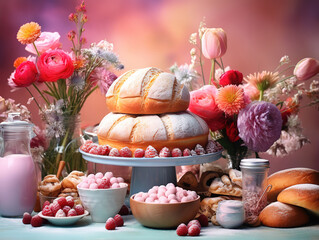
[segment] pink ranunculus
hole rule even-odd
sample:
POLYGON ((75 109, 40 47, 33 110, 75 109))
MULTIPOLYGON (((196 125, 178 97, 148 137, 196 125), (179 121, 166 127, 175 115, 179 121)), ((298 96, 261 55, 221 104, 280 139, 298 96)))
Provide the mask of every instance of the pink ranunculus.
POLYGON ((38 74, 37 69, 34 63, 30 61, 26 61, 22 63, 17 67, 17 68, 12 79, 12 80, 16 86, 17 87, 26 87, 30 85, 37 80, 37 78, 38 74))
POLYGON ((222 28, 207 28, 202 37, 202 52, 205 57, 209 59, 213 59, 221 57, 224 55, 227 49, 227 38, 226 34, 222 28))
MULTIPOLYGON (((57 32, 42 32, 40 36, 34 43, 36 46, 39 53, 41 54, 48 50, 53 50, 61 47, 61 43, 59 42, 60 38, 60 34, 57 32)), ((37 53, 33 45, 34 44, 27 44, 25 50, 27 51, 36 55, 37 55, 37 53)))
POLYGON ((294 75, 298 78, 297 79, 302 81, 307 80, 319 73, 319 61, 313 58, 305 58, 301 60, 300 60, 295 67, 294 71, 294 75))
POLYGON ((60 79, 65 79, 69 77, 73 74, 74 70, 74 66, 71 58, 68 54, 61 50, 50 50, 48 51, 43 53, 40 57, 37 63, 38 68, 40 73, 40 80, 43 81, 54 82, 60 79))
POLYGON ((218 91, 216 87, 212 85, 206 85, 201 88, 197 90, 190 92, 190 98, 189 111, 190 111, 199 116, 203 118, 208 124, 212 131, 214 131, 223 128, 225 121, 224 113, 219 109, 215 100, 218 91))

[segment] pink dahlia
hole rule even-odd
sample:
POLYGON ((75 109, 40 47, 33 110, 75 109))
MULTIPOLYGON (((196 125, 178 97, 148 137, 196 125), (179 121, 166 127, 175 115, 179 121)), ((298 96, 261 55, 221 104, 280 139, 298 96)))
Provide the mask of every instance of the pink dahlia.
POLYGON ((260 101, 254 101, 248 105, 243 109, 239 112, 238 117, 237 124, 239 132, 239 137, 244 141, 248 148, 256 152, 264 152, 268 150, 276 140, 278 140, 281 134, 282 122, 281 114, 278 108, 273 104, 268 102, 260 101))
POLYGON ((95 87, 96 83, 99 87, 102 95, 105 95, 107 92, 112 83, 117 79, 117 76, 113 73, 102 67, 99 67, 94 70, 90 76, 90 80, 95 87))

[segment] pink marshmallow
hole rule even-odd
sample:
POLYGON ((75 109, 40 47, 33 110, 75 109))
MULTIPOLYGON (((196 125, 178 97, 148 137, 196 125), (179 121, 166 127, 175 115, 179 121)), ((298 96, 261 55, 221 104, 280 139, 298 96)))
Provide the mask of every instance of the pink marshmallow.
POLYGON ((151 197, 155 199, 158 199, 158 197, 156 193, 153 193, 149 194, 149 197, 151 197))
POLYGON ((99 172, 95 174, 95 179, 99 179, 103 178, 104 174, 103 176, 103 173, 99 172))
POLYGON ((98 178, 95 180, 98 185, 101 183, 102 179, 103 178, 98 178))
POLYGON ((168 189, 167 190, 165 194, 167 196, 171 194, 176 194, 176 188, 174 187, 172 187, 168 189))
POLYGON ((88 180, 88 184, 91 185, 92 183, 96 183, 95 178, 91 178, 88 180))
POLYGON ((144 199, 148 198, 149 196, 149 194, 147 193, 143 193, 142 196, 144 199))
POLYGON ((80 184, 82 185, 78 187, 87 189, 89 188, 89 184, 87 182, 84 182, 80 184))
POLYGON ((161 198, 159 197, 165 196, 165 192, 161 191, 160 190, 157 194, 158 198, 161 198))
POLYGON ((112 188, 120 188, 120 185, 117 183, 113 183, 111 187, 112 188))
POLYGON ((113 177, 113 173, 111 172, 106 172, 104 176, 104 177, 109 178, 109 179, 113 177))
POLYGON ((89 174, 87 178, 90 179, 95 179, 95 175, 93 174, 89 174))
POLYGON ((91 183, 89 187, 89 189, 98 189, 98 185, 95 183, 91 183))
POLYGON ((125 183, 120 182, 119 185, 121 188, 126 187, 128 185, 125 183))
POLYGON ((175 189, 175 185, 172 183, 168 183, 166 186, 167 189, 171 188, 169 187, 174 187, 175 189))
POLYGON ((159 202, 161 203, 165 203, 163 204, 168 203, 169 203, 168 199, 165 197, 163 196, 159 198, 159 202))
POLYGON ((145 199, 145 202, 148 203, 153 203, 155 199, 151 197, 149 197, 145 199))
POLYGON ((118 183, 118 181, 116 177, 112 177, 111 176, 110 181, 111 184, 118 183))
POLYGON ((189 201, 188 197, 184 196, 181 200, 181 202, 188 202, 189 201))
POLYGON ((144 199, 141 197, 136 197, 136 195, 134 199, 135 201, 144 202, 144 199))
POLYGON ((167 196, 167 198, 169 201, 173 199, 177 200, 176 197, 176 195, 175 194, 171 194, 167 196))
POLYGON ((175 199, 172 199, 168 202, 171 203, 177 203, 179 202, 175 199))
POLYGON ((155 194, 158 192, 156 190, 152 188, 153 189, 151 189, 147 192, 150 194, 156 193, 155 194))
POLYGON ((117 177, 118 184, 119 183, 124 183, 124 179, 121 177, 117 177))

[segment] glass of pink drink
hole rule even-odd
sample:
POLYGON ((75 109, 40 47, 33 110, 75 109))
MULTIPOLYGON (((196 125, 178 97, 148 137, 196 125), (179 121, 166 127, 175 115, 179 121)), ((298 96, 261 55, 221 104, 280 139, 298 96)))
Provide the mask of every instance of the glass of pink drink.
POLYGON ((36 201, 37 187, 36 171, 34 163, 30 153, 30 141, 32 130, 32 124, 19 120, 19 114, 10 114, 7 121, 0 124, 0 129, 1 133, 0 138, 0 215, 12 217, 15 216, 21 216, 25 212, 31 213, 34 207, 36 201))

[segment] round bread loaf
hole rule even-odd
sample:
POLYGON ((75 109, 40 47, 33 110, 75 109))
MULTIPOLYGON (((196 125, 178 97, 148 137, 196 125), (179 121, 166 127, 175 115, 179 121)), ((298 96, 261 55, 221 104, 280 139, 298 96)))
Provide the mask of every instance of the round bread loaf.
POLYGON ((106 95, 106 101, 108 109, 112 112, 131 114, 160 114, 164 113, 185 111, 188 107, 190 99, 189 91, 186 87, 178 82, 173 74, 167 73, 155 68, 143 68, 145 69, 131 70, 125 73, 116 79, 110 87, 106 95))
POLYGON ((131 115, 110 113, 103 118, 99 125, 97 135, 101 145, 107 144, 114 148, 120 149, 124 147, 128 147, 133 151, 137 148, 141 148, 145 150, 151 144, 158 152, 164 147, 172 149, 177 147, 182 150, 186 148, 193 149, 198 144, 206 146, 208 139, 208 127, 204 120, 189 112, 181 112, 179 113, 157 115, 131 115))
POLYGON ((289 227, 296 227, 304 225, 309 222, 309 217, 304 209, 303 209, 299 207, 279 202, 273 202, 264 208, 261 212, 259 216, 259 218, 263 225, 270 227, 286 228, 289 227))
POLYGON ((319 216, 319 185, 313 184, 298 184, 293 186, 292 186, 285 189, 278 195, 277 199, 281 202, 291 204, 297 206, 302 207, 309 210, 319 216))
POLYGON ((315 170, 308 168, 289 168, 291 169, 287 169, 274 173, 268 177, 268 184, 272 184, 272 189, 267 193, 267 197, 269 202, 273 202, 277 200, 277 197, 280 192, 284 189, 293 185, 306 183, 319 184, 319 172, 315 170))

